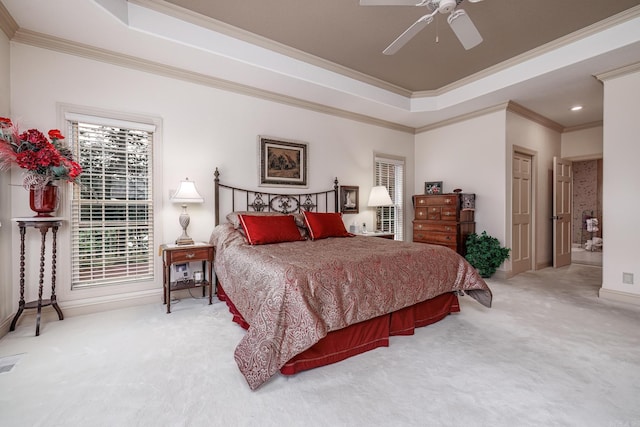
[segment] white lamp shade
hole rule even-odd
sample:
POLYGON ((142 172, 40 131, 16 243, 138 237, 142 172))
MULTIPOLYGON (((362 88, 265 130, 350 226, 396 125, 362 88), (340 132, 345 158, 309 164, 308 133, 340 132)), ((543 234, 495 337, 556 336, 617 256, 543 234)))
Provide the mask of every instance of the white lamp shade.
POLYGON ((186 179, 181 182, 177 190, 170 199, 174 203, 203 203, 204 200, 197 190, 194 181, 189 181, 187 177, 186 179))
POLYGON ((393 202, 390 196, 388 191, 385 186, 374 186, 371 190, 368 203, 368 207, 392 206, 393 202))

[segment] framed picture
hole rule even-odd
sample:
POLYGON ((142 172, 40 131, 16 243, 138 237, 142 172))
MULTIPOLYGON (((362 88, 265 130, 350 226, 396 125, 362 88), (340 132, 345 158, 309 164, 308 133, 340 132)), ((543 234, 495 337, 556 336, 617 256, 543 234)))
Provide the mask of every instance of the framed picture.
POLYGON ((204 275, 202 271, 194 271, 193 275, 193 279, 196 283, 200 283, 203 281, 204 277, 204 275))
POLYGON ((180 282, 191 280, 190 273, 189 263, 182 263, 173 265, 174 275, 174 282, 180 282))
POLYGON ((425 194, 442 194, 442 189, 443 183, 442 181, 438 181, 436 182, 425 182, 425 194))
POLYGON ((355 214, 359 213, 359 186, 340 186, 340 212, 344 214, 355 214))
POLYGON ((308 145, 302 142, 278 139, 263 136, 259 136, 260 176, 260 186, 298 186, 307 187, 308 165, 308 145))

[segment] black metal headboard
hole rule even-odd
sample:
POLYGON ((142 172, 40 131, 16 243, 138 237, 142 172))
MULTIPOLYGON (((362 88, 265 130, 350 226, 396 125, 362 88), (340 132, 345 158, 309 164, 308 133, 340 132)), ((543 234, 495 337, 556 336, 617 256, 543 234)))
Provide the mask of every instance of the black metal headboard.
POLYGON ((265 212, 295 213, 303 211, 330 212, 339 212, 338 195, 338 179, 335 177, 333 189, 319 192, 282 194, 234 187, 219 183, 219 171, 217 167, 214 173, 215 191, 215 225, 220 225, 220 212, 248 211, 265 212))

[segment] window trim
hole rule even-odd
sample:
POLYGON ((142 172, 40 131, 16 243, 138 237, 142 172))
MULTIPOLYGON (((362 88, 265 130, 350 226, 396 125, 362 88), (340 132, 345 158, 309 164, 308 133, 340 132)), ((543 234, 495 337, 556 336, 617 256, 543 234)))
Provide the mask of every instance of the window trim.
POLYGON ((406 179, 407 167, 406 158, 402 156, 392 155, 378 152, 374 152, 373 161, 373 185, 378 185, 377 180, 377 162, 383 162, 402 166, 402 188, 400 193, 401 199, 401 203, 395 205, 399 210, 397 217, 401 222, 401 227, 399 227, 401 234, 400 236, 396 235, 400 240, 404 240, 407 235, 406 230, 406 225, 407 221, 405 221, 406 205, 406 179))
MULTIPOLYGON (((161 118, 157 116, 129 113, 72 104, 57 103, 57 121, 59 129, 67 129, 69 118, 73 119, 91 117, 102 119, 113 120, 120 124, 127 123, 135 125, 144 126, 141 130, 154 128, 152 178, 154 183, 153 188, 153 208, 155 212, 153 231, 156 246, 164 241, 163 234, 162 215, 156 214, 162 211, 163 204, 162 159, 163 124, 161 118)), ((119 285, 95 286, 71 289, 72 259, 59 260, 60 270, 58 276, 59 299, 67 301, 76 301, 91 298, 97 298, 101 302, 139 297, 147 295, 160 295, 162 291, 161 283, 162 265, 160 257, 153 255, 153 277, 149 280, 119 285)), ((58 234, 58 241, 59 253, 71 253, 72 242, 71 221, 71 206, 73 189, 69 183, 69 188, 65 188, 60 205, 59 215, 66 218, 65 223, 58 234)), ((154 255, 156 249, 152 248, 154 255)))

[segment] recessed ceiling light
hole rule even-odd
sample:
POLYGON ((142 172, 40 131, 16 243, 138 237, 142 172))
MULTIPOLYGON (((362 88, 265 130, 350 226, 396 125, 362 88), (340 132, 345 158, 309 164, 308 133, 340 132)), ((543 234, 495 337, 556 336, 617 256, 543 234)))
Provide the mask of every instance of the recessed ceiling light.
POLYGON ((571 107, 571 111, 578 111, 584 108, 582 107, 584 106, 578 105, 571 107))

